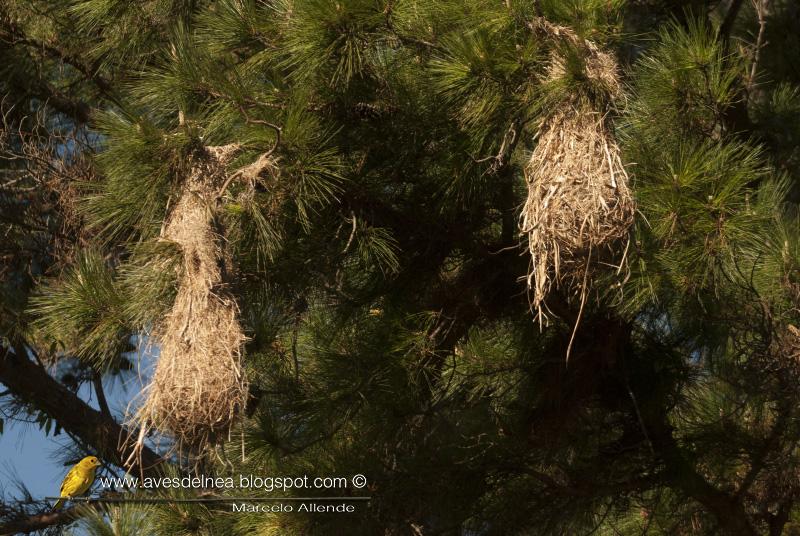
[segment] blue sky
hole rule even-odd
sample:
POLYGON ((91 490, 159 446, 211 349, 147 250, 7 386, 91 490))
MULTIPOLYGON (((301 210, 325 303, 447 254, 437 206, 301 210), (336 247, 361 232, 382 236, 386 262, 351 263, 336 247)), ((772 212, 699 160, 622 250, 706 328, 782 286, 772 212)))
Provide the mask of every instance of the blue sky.
MULTIPOLYGON (((4 431, 0 436, 0 491, 4 492, 6 500, 21 494, 13 483, 18 479, 23 482, 33 497, 37 499, 58 494, 62 479, 70 467, 63 464, 63 453, 71 442, 66 434, 47 436, 37 425, 5 419, 4 431)), ((104 380, 104 389, 111 411, 119 422, 130 402, 141 392, 143 381, 154 361, 151 356, 141 356, 143 370, 132 372, 121 378, 108 378, 104 380)), ((78 395, 93 407, 98 408, 96 398, 91 385, 86 384, 78 391, 78 395)), ((140 359, 134 355, 131 360, 136 363, 140 359)))

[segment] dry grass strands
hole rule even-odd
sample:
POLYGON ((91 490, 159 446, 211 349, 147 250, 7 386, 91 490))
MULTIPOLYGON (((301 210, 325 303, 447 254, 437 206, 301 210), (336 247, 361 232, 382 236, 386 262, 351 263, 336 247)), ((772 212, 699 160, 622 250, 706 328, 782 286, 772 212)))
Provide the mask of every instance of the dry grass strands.
MULTIPOLYGON (((190 169, 179 198, 171 209, 162 231, 162 239, 176 243, 182 250, 183 260, 176 298, 171 310, 154 332, 160 348, 160 357, 145 401, 135 419, 143 431, 151 428, 172 435, 179 443, 197 451, 217 434, 228 429, 238 411, 244 407, 248 387, 241 367, 241 347, 245 339, 239 320, 238 306, 223 284, 223 254, 220 237, 213 232, 214 215, 217 201, 230 181, 224 168, 239 149, 238 144, 217 147, 206 147, 190 157, 190 169)), ((258 173, 252 166, 272 164, 259 159, 256 163, 236 173, 258 173)))
POLYGON ((798 328, 792 324, 788 324, 785 330, 777 339, 777 344, 780 354, 784 356, 784 358, 796 363, 800 363, 800 328, 798 328))
MULTIPOLYGON (((527 278, 531 296, 531 305, 540 323, 546 318, 544 301, 552 286, 569 285, 581 299, 581 313, 592 277, 591 262, 606 253, 613 253, 615 242, 626 236, 633 221, 634 205, 628 185, 629 180, 620 156, 620 150, 605 118, 610 105, 600 106, 574 94, 564 99, 540 125, 537 143, 526 169, 528 195, 520 217, 520 228, 527 238, 532 265, 527 278)), ((539 21, 534 29, 579 46, 584 53, 583 64, 584 71, 595 87, 602 87, 610 100, 621 93, 615 59, 588 42, 583 42, 570 30, 539 21)), ((556 51, 552 58, 547 81, 555 81, 566 74, 565 59, 556 51)))

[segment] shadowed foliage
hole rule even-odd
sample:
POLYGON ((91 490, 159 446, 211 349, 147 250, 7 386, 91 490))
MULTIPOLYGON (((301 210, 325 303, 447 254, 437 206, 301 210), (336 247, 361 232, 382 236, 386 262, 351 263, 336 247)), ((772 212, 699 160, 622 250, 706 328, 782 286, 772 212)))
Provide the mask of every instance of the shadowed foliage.
POLYGON ((0 260, 0 426, 19 420, 38 422, 47 435, 66 434, 76 459, 89 452, 106 462, 103 473, 162 475, 345 477, 348 485, 336 488, 95 490, 115 499, 159 499, 157 503, 99 503, 53 516, 32 496, 3 497, 0 532, 189 535, 712 535, 788 535, 800 532, 800 210, 800 76, 796 62, 800 14, 793 0, 337 0, 0 0, 0 260), (371 497, 349 515, 302 511, 234 512, 225 500, 241 497, 371 497), (143 362, 133 344, 160 357, 126 416, 110 413, 102 378, 129 378, 143 362), (87 384, 98 397, 98 411, 76 394, 87 384), (138 410, 155 429, 131 425, 138 410), (353 486, 355 474, 366 475, 366 487, 353 486))

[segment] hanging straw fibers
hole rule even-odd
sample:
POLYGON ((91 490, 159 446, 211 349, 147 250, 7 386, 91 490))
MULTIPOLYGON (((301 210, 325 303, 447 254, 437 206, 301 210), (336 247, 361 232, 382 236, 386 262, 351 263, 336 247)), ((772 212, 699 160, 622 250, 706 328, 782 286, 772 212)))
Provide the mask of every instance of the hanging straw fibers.
POLYGON ((236 413, 243 407, 246 400, 247 386, 241 367, 241 347, 245 339, 238 317, 239 312, 235 301, 223 284, 221 239, 212 229, 216 204, 226 177, 225 166, 239 149, 238 145, 200 148, 189 159, 190 169, 179 198, 170 211, 162 232, 162 239, 172 241, 180 247, 183 258, 176 297, 172 308, 154 332, 160 348, 160 357, 145 401, 137 416, 142 431, 151 427, 174 436, 180 444, 197 447, 229 427, 236 413))
MULTIPOLYGON (((540 324, 544 316, 544 301, 553 284, 557 286, 564 284, 580 295, 582 306, 588 291, 591 261, 603 252, 613 252, 614 243, 626 236, 633 219, 634 205, 628 186, 628 177, 620 157, 620 150, 606 121, 608 105, 600 106, 579 95, 570 95, 554 107, 539 127, 536 145, 526 169, 528 195, 520 217, 520 229, 527 237, 532 266, 527 277, 532 309, 536 310, 540 324)), ((583 61, 586 76, 595 87, 603 88, 609 102, 621 93, 616 62, 612 56, 601 51, 592 43, 578 38, 571 30, 540 21, 532 28, 572 45, 584 54, 583 61)), ((566 74, 565 60, 559 52, 553 52, 546 82, 556 81, 566 74)))

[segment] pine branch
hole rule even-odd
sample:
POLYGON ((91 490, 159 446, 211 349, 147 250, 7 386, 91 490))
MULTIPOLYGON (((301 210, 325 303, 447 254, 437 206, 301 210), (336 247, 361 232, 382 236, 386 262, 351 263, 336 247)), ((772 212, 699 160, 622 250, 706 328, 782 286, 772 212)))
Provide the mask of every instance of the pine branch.
POLYGON ((22 29, 10 20, 3 20, 0 24, 0 39, 12 45, 21 45, 44 53, 52 59, 68 64, 83 75, 86 80, 94 83, 104 96, 114 99, 112 84, 97 72, 95 68, 86 64, 75 56, 58 47, 26 36, 22 29))
POLYGON ((19 76, 8 76, 7 83, 15 93, 37 98, 53 109, 73 119, 76 123, 85 124, 89 122, 91 115, 92 107, 84 101, 72 98, 66 95, 43 78, 39 77, 27 77, 22 81, 19 76))
POLYGON ((731 4, 727 12, 719 29, 719 36, 722 41, 728 43, 735 21, 742 6, 744 0, 732 0, 731 4))
MULTIPOLYGON (((13 47, 19 45, 44 54, 50 58, 68 65, 81 74, 84 80, 90 82, 98 88, 100 94, 119 105, 119 99, 114 95, 113 85, 98 72, 96 66, 88 65, 77 57, 56 45, 50 44, 31 38, 15 23, 0 13, 0 41, 6 42, 13 47)), ((71 99, 52 86, 45 78, 37 76, 38 93, 35 95, 47 101, 56 109, 73 117, 80 123, 88 123, 91 107, 84 102, 71 99)))
MULTIPOLYGON (((752 453, 751 457, 750 466, 739 487, 734 496, 738 499, 744 497, 768 463, 768 458, 770 453, 780 448, 780 439, 786 432, 787 426, 793 417, 792 407, 782 403, 778 410, 778 415, 769 433, 762 444, 752 453)), ((791 387, 785 386, 781 386, 787 390, 791 387)))
POLYGON ((648 430, 652 438, 655 451, 665 464, 666 473, 672 475, 672 484, 701 504, 714 515, 720 527, 727 533, 745 536, 754 536, 758 534, 748 518, 742 502, 715 487, 698 472, 690 461, 693 457, 679 445, 672 432, 672 428, 664 414, 665 408, 659 408, 661 415, 646 417, 648 430))
POLYGON ((790 500, 780 502, 776 514, 766 513, 769 527, 769 536, 780 536, 784 534, 784 527, 789 521, 791 512, 795 503, 790 500))
MULTIPOLYGON (((77 505, 65 510, 49 512, 12 520, 0 525, 0 536, 8 536, 16 534, 27 534, 49 528, 63 526, 71 523, 83 515, 87 512, 85 505, 77 505)), ((101 503, 95 503, 90 507, 95 507, 101 503)))
MULTIPOLYGON (((27 359, 23 343, 18 342, 6 349, 4 357, 0 361, 0 381, 13 392, 16 397, 42 411, 57 421, 64 430, 79 437, 97 451, 98 456, 109 462, 121 467, 134 448, 128 438, 136 436, 99 411, 95 410, 47 373, 45 369, 27 359)), ((159 474, 159 465, 165 461, 150 449, 145 447, 141 453, 141 466, 137 462, 129 470, 145 474, 159 474)))
POLYGON ((104 391, 102 383, 102 378, 101 374, 95 371, 93 378, 93 386, 98 399, 98 404, 100 409, 104 416, 110 419, 113 419, 104 391))

